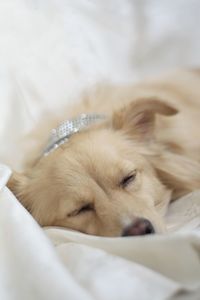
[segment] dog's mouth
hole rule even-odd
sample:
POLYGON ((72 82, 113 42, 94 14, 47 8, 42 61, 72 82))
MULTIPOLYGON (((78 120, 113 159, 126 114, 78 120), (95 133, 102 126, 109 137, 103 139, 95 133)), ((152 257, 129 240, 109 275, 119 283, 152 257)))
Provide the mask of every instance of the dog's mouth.
POLYGON ((155 232, 155 230, 151 222, 148 220, 144 218, 136 218, 131 224, 124 228, 123 233, 122 231, 122 236, 139 236, 143 235, 154 234, 155 232))

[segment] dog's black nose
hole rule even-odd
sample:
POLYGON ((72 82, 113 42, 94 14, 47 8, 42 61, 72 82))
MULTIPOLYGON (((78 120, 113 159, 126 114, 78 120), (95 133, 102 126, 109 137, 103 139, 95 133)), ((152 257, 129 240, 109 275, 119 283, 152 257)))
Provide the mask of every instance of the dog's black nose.
POLYGON ((149 220, 142 218, 137 218, 133 223, 125 228, 122 233, 122 236, 135 236, 142 235, 151 234, 155 233, 154 227, 153 226, 149 220))

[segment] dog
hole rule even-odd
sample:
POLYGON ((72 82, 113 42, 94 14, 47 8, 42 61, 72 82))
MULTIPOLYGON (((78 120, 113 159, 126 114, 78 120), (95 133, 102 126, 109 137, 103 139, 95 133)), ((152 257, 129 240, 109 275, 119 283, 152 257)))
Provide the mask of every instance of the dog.
MULTIPOLYGON (((102 85, 91 92, 85 94, 82 100, 65 115, 65 119, 72 119, 85 112, 89 116, 96 113, 104 116, 78 132, 71 134, 69 138, 39 157, 39 151, 35 156, 35 162, 22 173, 14 172, 7 185, 24 206, 33 216, 41 226, 59 226, 89 234, 101 236, 133 236, 166 232, 164 217, 167 211, 169 203, 190 192, 200 188, 200 70, 182 70, 154 79, 144 81, 133 86, 122 86, 102 85)), ((51 128, 52 124, 48 122, 47 128, 51 128)), ((45 140, 44 135, 39 141, 45 140)), ((48 134, 44 129, 43 134, 48 134)))

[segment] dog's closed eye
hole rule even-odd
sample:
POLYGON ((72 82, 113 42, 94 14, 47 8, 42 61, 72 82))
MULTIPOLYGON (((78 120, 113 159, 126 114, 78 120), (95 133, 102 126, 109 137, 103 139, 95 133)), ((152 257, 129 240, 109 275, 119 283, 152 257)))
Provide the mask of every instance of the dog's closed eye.
POLYGON ((127 186, 135 180, 136 176, 136 169, 135 171, 131 173, 124 177, 120 183, 120 185, 122 188, 126 188, 127 186))
POLYGON ((94 205, 90 203, 84 205, 80 208, 75 210, 68 214, 68 217, 73 217, 84 214, 89 212, 93 212, 94 210, 94 205))

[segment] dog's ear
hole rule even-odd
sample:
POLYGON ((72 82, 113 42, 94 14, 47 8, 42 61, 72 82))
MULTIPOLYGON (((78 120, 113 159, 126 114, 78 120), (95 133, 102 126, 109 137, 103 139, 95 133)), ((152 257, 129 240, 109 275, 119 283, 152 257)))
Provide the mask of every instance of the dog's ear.
POLYGON ((119 111, 115 112, 112 119, 112 127, 117 130, 123 130, 127 133, 141 140, 148 139, 146 140, 152 139, 155 125, 155 118, 156 114, 160 114, 166 116, 172 116, 178 113, 178 110, 166 102, 152 97, 148 98, 137 99, 136 101, 132 102, 128 105, 119 111))
POLYGON ((26 191, 28 184, 28 177, 24 174, 22 174, 15 172, 14 171, 10 178, 7 184, 7 186, 13 193, 20 202, 29 210, 31 209, 28 206, 28 200, 26 196, 26 191))

